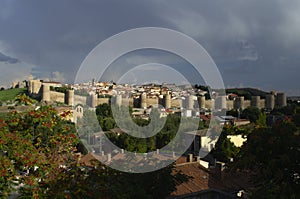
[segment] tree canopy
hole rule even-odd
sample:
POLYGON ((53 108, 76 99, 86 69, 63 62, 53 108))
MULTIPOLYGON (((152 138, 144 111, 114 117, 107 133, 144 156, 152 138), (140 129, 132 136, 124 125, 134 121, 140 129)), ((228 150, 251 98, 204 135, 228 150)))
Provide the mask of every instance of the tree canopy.
POLYGON ((36 110, 32 110, 25 112, 19 112, 13 111, 7 114, 2 114, 0 120, 0 198, 6 198, 15 191, 22 198, 166 198, 174 189, 179 177, 183 183, 181 174, 172 175, 173 165, 167 167, 158 171, 142 174, 133 174, 120 172, 112 169, 104 165, 98 161, 92 161, 92 166, 87 166, 81 162, 76 153, 82 151, 82 145, 78 138, 74 124, 66 120, 67 116, 70 112, 59 115, 55 109, 51 107, 46 106, 36 110))
MULTIPOLYGON (((242 147, 236 161, 231 165, 231 169, 248 171, 251 175, 251 181, 254 187, 252 194, 252 198, 300 198, 300 193, 299 189, 300 181, 300 142, 299 127, 297 128, 298 124, 288 120, 278 121, 273 127, 268 127, 259 125, 248 135, 247 142, 242 147)), ((297 117, 296 113, 293 117, 297 117)))

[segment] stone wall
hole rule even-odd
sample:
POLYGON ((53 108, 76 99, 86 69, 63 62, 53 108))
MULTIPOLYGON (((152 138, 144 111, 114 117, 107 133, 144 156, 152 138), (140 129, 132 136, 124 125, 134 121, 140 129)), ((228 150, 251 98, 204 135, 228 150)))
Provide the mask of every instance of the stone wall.
POLYGON ((226 106, 227 110, 230 110, 234 108, 234 101, 232 100, 227 100, 226 102, 226 106))
POLYGON ((243 104, 244 109, 250 107, 251 105, 251 101, 249 100, 244 100, 244 106, 243 104))
POLYGON ((74 105, 76 106, 78 104, 86 105, 87 103, 87 97, 84 96, 74 95, 74 105))
POLYGON ((265 99, 261 99, 260 102, 260 108, 265 108, 265 102, 266 104, 265 99))
POLYGON ((132 107, 133 107, 133 99, 131 98, 122 98, 122 105, 124 106, 128 106, 128 105, 132 107))
POLYGON ((206 100, 205 103, 205 108, 209 109, 213 109, 212 108, 214 105, 214 101, 212 100, 206 100))
POLYGON ((50 91, 50 98, 51 102, 56 102, 65 103, 65 94, 60 92, 50 91))
POLYGON ((40 81, 41 80, 30 80, 28 84, 28 88, 29 86, 28 90, 30 94, 34 94, 36 95, 40 93, 40 91, 42 84, 40 81))
POLYGON ((109 104, 109 98, 98 98, 96 104, 97 105, 104 104, 105 103, 109 104))
MULTIPOLYGON (((74 95, 74 91, 72 92, 69 91, 69 96, 63 93, 52 91, 50 91, 50 86, 61 86, 60 84, 48 82, 43 83, 39 80, 29 80, 28 85, 28 89, 29 95, 36 98, 41 97, 42 100, 49 102, 58 102, 67 104, 71 105, 75 105, 79 104, 92 106, 93 107, 102 104, 111 102, 109 98, 97 98, 95 94, 88 97, 76 95, 74 95), (74 96, 74 101, 72 101, 71 96, 74 96)), ((241 100, 242 105, 238 105, 244 109, 248 107, 253 106, 260 108, 267 108, 272 109, 275 103, 278 107, 286 106, 286 97, 284 93, 278 93, 276 97, 274 96, 267 96, 267 100, 262 99, 258 96, 252 96, 252 100, 241 100)), ((128 105, 134 107, 140 107, 141 105, 140 99, 126 98, 122 98, 122 104, 127 106, 128 105)), ((211 109, 216 106, 215 100, 206 100, 201 97, 197 99, 201 101, 200 106, 207 109, 211 109)), ((162 101, 157 98, 145 98, 144 102, 147 107, 151 105, 155 107, 162 101)), ((229 110, 235 108, 235 104, 233 100, 223 100, 221 104, 223 108, 226 101, 226 108, 229 110)), ((183 104, 182 100, 178 99, 171 100, 171 107, 181 108, 183 104)), ((192 106, 192 102, 197 103, 190 98, 188 102, 190 109, 192 106)))
POLYGON ((173 99, 175 100, 171 100, 171 107, 174 107, 178 108, 182 107, 182 100, 180 99, 173 99))
POLYGON ((146 101, 147 106, 151 106, 156 107, 158 106, 158 98, 147 98, 146 101))

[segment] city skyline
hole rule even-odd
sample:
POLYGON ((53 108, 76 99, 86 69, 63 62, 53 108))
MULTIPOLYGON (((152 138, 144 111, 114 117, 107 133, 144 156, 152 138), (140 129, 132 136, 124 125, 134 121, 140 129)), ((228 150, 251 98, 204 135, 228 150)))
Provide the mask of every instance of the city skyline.
MULTIPOLYGON (((289 96, 300 95, 299 83, 299 60, 297 59, 300 46, 298 22, 299 18, 300 3, 296 1, 285 2, 277 0, 271 3, 258 1, 244 2, 193 2, 167 1, 163 2, 153 1, 149 2, 143 1, 110 2, 98 1, 81 2, 55 1, 42 2, 34 1, 21 2, 11 1, 2 1, 0 8, 0 25, 3 27, 0 32, 0 67, 1 71, 0 86, 10 85, 13 81, 26 79, 31 75, 37 78, 47 78, 62 82, 72 83, 77 70, 86 56, 97 44, 113 35, 129 29, 143 27, 160 27, 169 28, 183 33, 193 38, 205 48, 217 65, 223 78, 225 87, 252 87, 264 90, 275 90, 286 92, 289 96)), ((190 66, 179 58, 167 53, 155 52, 137 52, 119 59, 122 68, 128 65, 139 65, 151 62, 172 66, 175 70, 186 69, 191 74, 190 66)), ((148 68, 140 68, 138 77, 147 77, 148 68)), ((152 72, 156 71, 163 77, 162 68, 157 66, 151 68, 152 72)), ((111 75, 108 80, 115 80, 111 75)), ((201 81, 191 82, 201 84, 201 81)))

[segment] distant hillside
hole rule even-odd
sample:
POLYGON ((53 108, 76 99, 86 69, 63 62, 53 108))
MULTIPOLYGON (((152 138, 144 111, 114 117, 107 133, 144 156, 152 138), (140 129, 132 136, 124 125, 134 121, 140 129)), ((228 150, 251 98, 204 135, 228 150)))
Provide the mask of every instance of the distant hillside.
POLYGON ((12 89, 4 90, 0 91, 0 101, 14 100, 16 96, 23 93, 27 93, 27 88, 16 88, 12 89))
POLYGON ((234 93, 240 96, 244 96, 246 100, 247 99, 250 100, 251 98, 251 96, 260 96, 261 98, 265 98, 266 94, 267 94, 269 93, 258 89, 252 88, 229 88, 231 89, 226 89, 226 93, 228 94, 230 93, 234 93))

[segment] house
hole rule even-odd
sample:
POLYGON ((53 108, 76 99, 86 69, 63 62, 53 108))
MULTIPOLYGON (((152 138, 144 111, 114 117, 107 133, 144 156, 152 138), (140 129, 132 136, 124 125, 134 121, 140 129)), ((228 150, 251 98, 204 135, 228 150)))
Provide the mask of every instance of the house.
MULTIPOLYGON (((206 167, 201 164, 201 160, 197 157, 190 154, 189 155, 180 157, 176 160, 174 169, 173 169, 171 174, 175 176, 181 175, 186 179, 177 178, 175 184, 175 190, 167 197, 168 199, 197 198, 204 199, 215 198, 230 199, 235 198, 239 198, 241 191, 246 192, 251 188, 249 185, 249 175, 244 173, 236 172, 231 172, 224 170, 222 164, 218 164, 217 162, 215 166, 208 166, 206 167)), ((89 167, 93 167, 93 161, 99 160, 104 162, 108 161, 109 162, 113 160, 118 161, 122 161, 126 160, 126 155, 124 151, 112 156, 111 154, 103 155, 98 155, 94 153, 78 157, 80 158, 79 162, 83 165, 89 167)), ((143 156, 136 156, 136 166, 142 166, 144 162, 143 156)), ((162 160, 166 160, 166 156, 157 153, 154 154, 155 158, 162 160)))
POLYGON ((245 136, 239 135, 227 135, 227 139, 228 137, 232 143, 237 147, 241 147, 246 140, 247 142, 247 138, 243 137, 245 136))
POLYGON ((222 126, 223 125, 231 125, 238 126, 250 124, 250 120, 246 119, 238 119, 230 115, 226 115, 228 116, 216 116, 216 118, 222 126))
POLYGON ((235 172, 231 172, 224 170, 222 164, 216 164, 215 166, 205 167, 201 164, 201 160, 198 158, 186 158, 182 156, 182 157, 177 160, 175 167, 172 174, 174 175, 180 173, 187 176, 189 180, 182 182, 178 182, 176 186, 176 190, 171 193, 168 199, 181 199, 185 198, 192 199, 198 198, 203 199, 217 198, 224 199, 241 198, 241 191, 246 192, 250 189, 249 182, 249 175, 244 173, 235 172), (182 161, 186 160, 186 162, 182 161))
POLYGON ((217 141, 217 139, 212 136, 210 136, 211 134, 209 131, 209 129, 202 129, 197 131, 185 132, 186 137, 187 136, 191 136, 194 138, 192 143, 188 149, 187 151, 192 152, 190 153, 198 154, 200 150, 204 152, 208 152, 212 150, 214 148, 215 144, 217 141))

